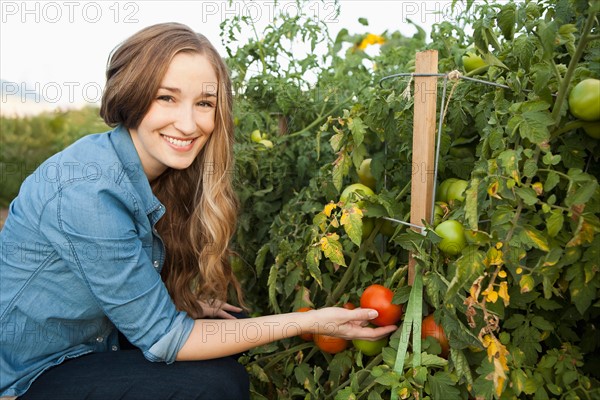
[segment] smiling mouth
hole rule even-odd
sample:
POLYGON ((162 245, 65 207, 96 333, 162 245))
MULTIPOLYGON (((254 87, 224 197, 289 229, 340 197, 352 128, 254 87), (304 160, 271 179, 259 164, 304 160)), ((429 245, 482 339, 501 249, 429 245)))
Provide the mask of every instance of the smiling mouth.
POLYGON ((185 147, 190 145, 195 139, 182 140, 174 138, 169 136, 163 135, 161 134, 162 137, 171 144, 178 147, 185 147))

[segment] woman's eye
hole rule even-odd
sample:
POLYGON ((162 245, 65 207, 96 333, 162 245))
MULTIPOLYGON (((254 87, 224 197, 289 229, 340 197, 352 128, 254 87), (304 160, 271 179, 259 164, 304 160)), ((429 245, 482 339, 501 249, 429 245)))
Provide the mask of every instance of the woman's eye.
POLYGON ((213 107, 213 103, 206 101, 201 101, 197 103, 199 105, 197 106, 204 107, 213 107))
POLYGON ((163 101, 172 102, 174 97, 166 95, 161 95, 163 96, 158 96, 157 99, 163 101))

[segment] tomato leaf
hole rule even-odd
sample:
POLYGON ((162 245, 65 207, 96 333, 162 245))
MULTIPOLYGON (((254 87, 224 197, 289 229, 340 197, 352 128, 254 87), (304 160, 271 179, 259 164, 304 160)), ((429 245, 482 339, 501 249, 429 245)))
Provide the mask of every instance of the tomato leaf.
POLYGON ((572 300, 579 312, 583 315, 590 306, 592 302, 596 297, 597 286, 596 282, 585 283, 585 272, 582 263, 575 263, 567 269, 567 279, 571 278, 569 288, 572 300))
POLYGON ((464 377, 468 384, 473 384, 473 379, 470 367, 467 359, 463 351, 452 347, 450 349, 450 356, 455 368, 459 380, 464 377))
POLYGON ((515 29, 516 17, 516 7, 514 3, 511 3, 504 5, 498 15, 497 21, 502 33, 507 40, 511 40, 513 37, 515 29))
POLYGON ((355 204, 350 203, 350 205, 343 208, 341 219, 340 217, 340 222, 351 241, 358 246, 360 246, 362 239, 363 224, 362 217, 363 219, 362 212, 355 204))
POLYGON ((551 211, 551 213, 546 222, 546 226, 549 236, 554 237, 562 230, 563 225, 564 221, 564 217, 561 209, 556 209, 551 211))
POLYGON ((357 147, 361 145, 363 141, 366 130, 366 126, 363 122, 361 118, 357 117, 348 118, 348 126, 352 134, 354 142, 357 147))
POLYGON ((319 248, 315 246, 311 246, 307 253, 306 257, 306 261, 310 275, 315 279, 319 286, 322 286, 322 280, 321 273, 319 265, 321 258, 321 252, 319 248))
POLYGON ((278 272, 278 267, 277 263, 273 263, 270 270, 268 280, 267 282, 268 288, 269 303, 275 313, 281 313, 280 307, 277 302, 277 294, 278 272))
POLYGON ((536 204, 538 201, 537 195, 535 191, 535 190, 530 187, 517 187, 516 189, 515 187, 515 192, 525 203, 526 204, 530 206, 536 204))
POLYGON ((568 195, 564 203, 569 207, 576 205, 584 204, 588 202, 594 194, 598 188, 598 183, 594 180, 589 181, 589 180, 582 185, 577 189, 573 195, 568 195))
POLYGON ((441 399, 460 398, 460 390, 455 386, 456 384, 449 373, 444 371, 438 371, 433 375, 429 376, 428 382, 429 382, 431 393, 433 399, 441 399))
POLYGON ((321 249, 326 257, 335 263, 346 267, 341 244, 337 235, 326 235, 321 240, 321 249))

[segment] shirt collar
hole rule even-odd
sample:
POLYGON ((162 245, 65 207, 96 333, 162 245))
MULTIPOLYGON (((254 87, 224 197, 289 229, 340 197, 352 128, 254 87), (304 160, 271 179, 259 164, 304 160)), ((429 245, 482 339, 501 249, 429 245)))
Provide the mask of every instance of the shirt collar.
POLYGON ((129 132, 123 125, 119 125, 114 130, 109 133, 112 144, 124 170, 120 171, 119 180, 126 180, 133 186, 143 202, 144 211, 148 214, 159 209, 161 216, 165 209, 153 193, 147 177, 144 172, 142 164, 129 132))

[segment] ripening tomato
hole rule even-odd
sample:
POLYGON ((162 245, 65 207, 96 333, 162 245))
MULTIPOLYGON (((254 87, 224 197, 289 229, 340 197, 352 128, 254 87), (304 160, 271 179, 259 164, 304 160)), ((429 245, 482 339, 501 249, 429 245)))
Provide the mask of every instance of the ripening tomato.
POLYGON ((568 99, 569 105, 569 109, 572 115, 579 119, 586 121, 596 121, 600 120, 600 80, 590 78, 579 82, 571 91, 568 99))
POLYGON ((344 339, 332 336, 319 334, 314 334, 314 342, 317 346, 320 349, 324 352, 331 354, 335 354, 347 349, 348 341, 344 339))
MULTIPOLYGON (((312 341, 313 339, 313 334, 309 333, 305 333, 299 335, 303 340, 308 341, 312 341)), ((296 312, 304 312, 312 310, 312 308, 308 307, 302 307, 298 309, 297 308, 296 312)))
POLYGON ((348 302, 344 304, 343 305, 342 307, 349 310, 353 310, 357 307, 353 304, 354 303, 348 302))
POLYGON ((447 357, 449 349, 449 343, 444 331, 442 327, 435 322, 433 314, 431 314, 423 319, 422 323, 421 334, 421 338, 424 339, 427 337, 432 337, 438 341, 440 345, 442 350, 441 354, 443 357, 447 357))
POLYGON ((390 289, 378 284, 373 284, 366 288, 360 299, 360 304, 361 308, 368 308, 377 310, 379 314, 378 317, 370 321, 373 325, 381 326, 394 325, 401 319, 403 312, 402 306, 392 303, 393 297, 393 293, 390 289))

